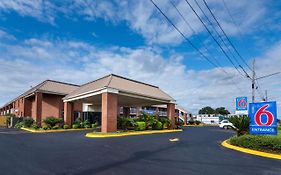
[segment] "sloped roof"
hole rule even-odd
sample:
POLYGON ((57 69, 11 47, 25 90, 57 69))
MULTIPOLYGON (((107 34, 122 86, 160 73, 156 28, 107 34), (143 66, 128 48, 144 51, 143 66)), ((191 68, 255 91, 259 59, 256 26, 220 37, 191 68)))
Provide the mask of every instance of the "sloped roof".
POLYGON ((134 80, 123 77, 114 74, 110 74, 106 76, 91 82, 85 84, 80 87, 76 90, 67 95, 64 99, 66 100, 72 98, 82 95, 86 94, 106 88, 112 88, 117 90, 123 92, 140 95, 154 98, 172 101, 174 101, 174 99, 159 88, 159 87, 148 84, 134 80))
POLYGON ((38 91, 46 93, 56 94, 61 95, 66 95, 75 90, 79 87, 79 85, 71 84, 57 81, 51 80, 46 80, 44 81, 30 89, 22 94, 11 101, 5 104, 4 106, 5 106, 13 102, 22 97, 28 96, 29 95, 33 93, 38 91))

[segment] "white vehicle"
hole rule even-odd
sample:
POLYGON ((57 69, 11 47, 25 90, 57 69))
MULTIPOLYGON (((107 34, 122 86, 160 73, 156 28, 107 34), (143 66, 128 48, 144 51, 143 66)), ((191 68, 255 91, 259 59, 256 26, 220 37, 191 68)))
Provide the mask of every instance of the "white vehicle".
POLYGON ((227 120, 223 120, 219 123, 219 127, 225 129, 231 129, 236 127, 232 124, 232 123, 227 120))

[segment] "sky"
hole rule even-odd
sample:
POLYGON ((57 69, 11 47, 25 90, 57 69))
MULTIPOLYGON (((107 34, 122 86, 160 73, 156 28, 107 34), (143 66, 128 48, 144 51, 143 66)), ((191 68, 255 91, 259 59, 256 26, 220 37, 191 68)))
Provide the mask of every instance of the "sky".
MULTIPOLYGON (((140 81, 158 86, 177 100, 177 104, 197 115, 199 109, 205 106, 218 107, 223 106, 233 113, 235 109, 235 98, 241 96, 247 96, 251 102, 251 80, 247 78, 239 67, 240 64, 250 76, 251 72, 252 61, 256 59, 256 71, 257 77, 281 71, 281 1, 267 0, 256 0, 255 2, 242 0, 233 1, 229 0, 205 0, 227 36, 226 38, 202 0, 197 0, 198 6, 194 0, 188 0, 201 19, 241 73, 237 71, 188 5, 185 0, 154 0, 155 3, 183 34, 187 40, 182 37, 149 0, 120 1, 98 0, 70 0, 66 1, 52 0, 0 0, 0 106, 44 80, 50 79, 72 83, 82 84, 111 73, 116 74, 140 81), (240 58, 228 41, 227 37, 241 56, 240 58), (216 67, 208 62, 200 53, 217 65, 216 67), (189 41, 198 49, 193 48, 189 41), (220 34, 221 38, 217 35, 216 30, 220 34)), ((278 108, 281 112, 281 74, 259 80, 256 95, 256 101, 261 101, 267 89, 269 101, 277 101, 278 108)))

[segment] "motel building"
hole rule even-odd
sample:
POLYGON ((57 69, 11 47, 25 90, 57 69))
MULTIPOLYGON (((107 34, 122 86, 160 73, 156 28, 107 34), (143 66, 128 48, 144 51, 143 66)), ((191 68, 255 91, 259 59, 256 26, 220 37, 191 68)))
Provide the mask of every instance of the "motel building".
POLYGON ((82 85, 77 85, 50 80, 45 81, 32 88, 0 108, 1 115, 9 114, 13 114, 19 117, 24 117, 29 116, 33 118, 39 126, 41 125, 43 120, 47 117, 51 116, 64 119, 65 124, 71 126, 74 121, 78 118, 92 122, 97 121, 101 124, 101 132, 113 132, 117 131, 117 116, 137 117, 143 112, 147 112, 147 110, 155 109, 155 114, 168 117, 172 122, 172 128, 175 128, 175 122, 179 117, 186 122, 188 116, 190 115, 182 108, 176 108, 175 100, 170 96, 159 88, 159 87, 137 81, 116 75, 111 74, 82 85))

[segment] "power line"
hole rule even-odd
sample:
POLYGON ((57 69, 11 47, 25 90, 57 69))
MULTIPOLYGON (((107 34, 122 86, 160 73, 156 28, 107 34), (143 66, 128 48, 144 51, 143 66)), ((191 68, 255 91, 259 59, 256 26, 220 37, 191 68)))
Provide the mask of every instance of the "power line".
POLYGON ((203 1, 204 3, 207 8, 211 14, 212 16, 215 20, 217 24, 221 30, 228 41, 236 53, 245 65, 251 70, 250 66, 248 64, 238 51, 234 45, 231 41, 228 36, 225 32, 223 28, 221 26, 214 14, 209 7, 206 1, 204 0, 203 1))
MULTIPOLYGON (((188 39, 180 30, 171 20, 166 14, 165 16, 165 13, 155 4, 153 0, 150 0, 151 2, 158 10, 166 19, 176 30, 193 48, 204 58, 215 67, 220 68, 209 59, 188 39)), ((242 92, 244 92, 235 84, 237 83, 233 83, 236 87, 236 88, 242 92)), ((221 68, 221 69, 224 73, 228 74, 225 70, 221 68)))
POLYGON ((150 0, 159 11, 166 19, 177 31, 195 50, 204 58, 215 67, 219 67, 214 63, 201 52, 187 37, 180 31, 177 27, 164 13, 154 2, 153 0, 150 0))
POLYGON ((219 46, 221 50, 227 58, 238 72, 239 73, 244 77, 244 76, 238 69, 230 58, 226 53, 225 51, 220 44, 213 35, 206 25, 202 20, 200 17, 188 1, 189 0, 185 0, 186 2, 192 10, 203 25, 207 31, 211 36, 218 46, 219 46))
POLYGON ((208 16, 201 7, 197 1, 198 0, 194 0, 194 1, 199 9, 200 9, 201 13, 204 15, 208 22, 211 26, 214 31, 220 40, 223 44, 234 59, 235 61, 239 66, 240 68, 240 63, 238 61, 235 57, 231 50, 230 50, 228 46, 225 42, 223 38, 219 32, 218 32, 216 28, 211 21, 208 16))
MULTIPOLYGON (((180 11, 173 2, 173 1, 170 0, 170 2, 174 8, 175 8, 177 12, 181 17, 189 28, 195 35, 195 36, 203 46, 206 51, 210 54, 211 54, 210 50, 208 49, 206 45, 201 39, 198 35, 198 34, 189 23, 180 11)), ((219 67, 222 67, 218 60, 217 61, 216 57, 213 57, 216 63, 219 67)))

